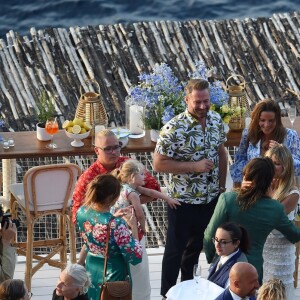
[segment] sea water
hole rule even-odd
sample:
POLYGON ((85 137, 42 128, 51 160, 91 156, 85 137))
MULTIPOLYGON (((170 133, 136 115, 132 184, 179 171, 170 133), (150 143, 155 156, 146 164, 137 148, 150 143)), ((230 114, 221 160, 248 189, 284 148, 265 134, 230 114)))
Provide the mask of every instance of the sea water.
POLYGON ((17 32, 21 35, 29 35, 30 28, 43 29, 47 27, 59 27, 66 28, 78 26, 82 27, 90 25, 94 26, 102 24, 111 24, 127 22, 165 20, 182 21, 196 19, 243 19, 247 17, 255 18, 262 17, 269 17, 274 13, 290 12, 300 10, 299 0, 288 0, 284 1, 276 0, 180 0, 75 0, 53 0, 49 1, 39 0, 0 0, 0 38, 5 39, 6 33, 10 30, 17 32))

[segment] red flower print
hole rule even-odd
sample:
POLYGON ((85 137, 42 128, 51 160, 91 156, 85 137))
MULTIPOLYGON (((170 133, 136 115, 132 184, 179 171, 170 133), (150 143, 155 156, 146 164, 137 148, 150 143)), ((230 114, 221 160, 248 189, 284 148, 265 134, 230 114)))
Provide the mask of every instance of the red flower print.
POLYGON ((91 223, 88 221, 87 221, 83 223, 83 226, 86 233, 90 233, 91 232, 93 227, 91 223))
POLYGON ((118 246, 123 247, 130 242, 131 235, 128 229, 124 224, 120 224, 116 230, 114 232, 114 237, 116 242, 118 246))
POLYGON ((138 258, 142 258, 143 251, 142 247, 140 243, 135 243, 134 252, 136 257, 138 258))
POLYGON ((104 248, 101 247, 91 243, 90 242, 89 247, 90 251, 94 254, 100 254, 104 255, 104 248))
POLYGON ((93 228, 93 233, 92 231, 93 237, 97 242, 102 243, 106 241, 107 227, 107 225, 97 223, 93 228))

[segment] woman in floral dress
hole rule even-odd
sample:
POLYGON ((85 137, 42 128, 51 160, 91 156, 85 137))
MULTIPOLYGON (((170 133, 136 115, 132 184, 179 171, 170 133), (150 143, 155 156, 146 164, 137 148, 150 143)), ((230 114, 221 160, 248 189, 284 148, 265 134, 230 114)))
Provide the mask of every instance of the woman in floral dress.
POLYGON ((106 281, 114 281, 125 280, 128 273, 130 274, 129 263, 135 265, 141 262, 142 258, 142 248, 138 240, 137 220, 132 209, 127 209, 123 218, 114 217, 110 212, 110 208, 114 205, 119 196, 121 187, 119 182, 113 175, 99 175, 89 184, 86 196, 86 201, 82 207, 77 211, 77 226, 86 246, 87 255, 86 262, 86 269, 91 275, 92 283, 88 291, 88 296, 90 300, 98 300, 100 295, 100 290, 103 278, 104 261, 107 229, 107 225, 111 220, 111 225, 108 254, 107 274, 106 281), (131 232, 126 223, 131 227, 131 232))
MULTIPOLYGON (((294 300, 294 280, 293 275, 295 268, 295 245, 288 241, 283 234, 276 230, 273 230, 268 236, 264 246, 263 255, 264 262, 263 267, 263 281, 266 282, 270 279, 275 278, 281 280, 285 286, 287 300, 294 300)), ((284 146, 279 145, 274 147, 266 152, 266 156, 270 157, 273 161, 275 166, 275 175, 270 192, 270 196, 274 199, 278 200, 284 207, 287 215, 290 220, 294 220, 295 212, 299 198, 299 191, 295 183, 293 160, 292 156, 289 150, 284 146)))
POLYGON ((233 163, 230 167, 230 171, 234 186, 235 187, 240 187, 242 180, 242 174, 244 166, 253 158, 264 156, 267 150, 279 144, 284 144, 290 151, 292 153, 295 176, 300 176, 300 144, 297 132, 293 129, 285 128, 282 123, 281 116, 281 110, 278 104, 274 101, 270 99, 265 99, 256 104, 251 115, 252 119, 249 128, 245 128, 242 134, 241 141, 233 163))

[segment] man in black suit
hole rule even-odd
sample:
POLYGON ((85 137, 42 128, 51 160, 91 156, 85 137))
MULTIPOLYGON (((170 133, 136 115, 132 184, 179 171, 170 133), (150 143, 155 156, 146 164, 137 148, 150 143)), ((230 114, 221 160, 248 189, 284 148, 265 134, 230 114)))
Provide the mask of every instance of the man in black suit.
POLYGON ((229 279, 230 283, 228 288, 224 290, 224 292, 218 296, 215 300, 230 300, 237 299, 241 298, 241 300, 247 299, 252 300, 257 299, 255 298, 256 290, 259 288, 258 275, 256 268, 252 265, 248 263, 244 262, 236 262, 231 269, 229 275, 229 279), (234 296, 238 296, 240 298, 234 298, 234 296))

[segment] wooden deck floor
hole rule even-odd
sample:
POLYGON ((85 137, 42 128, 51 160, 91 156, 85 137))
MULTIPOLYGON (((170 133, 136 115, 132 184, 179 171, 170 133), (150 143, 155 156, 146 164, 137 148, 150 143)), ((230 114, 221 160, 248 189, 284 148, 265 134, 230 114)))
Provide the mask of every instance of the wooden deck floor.
MULTIPOLYGON (((34 275, 32 282, 32 287, 31 291, 33 294, 32 300, 51 300, 53 291, 56 285, 57 280, 59 276, 60 270, 46 265, 34 275)), ((150 278, 152 290, 151 295, 151 300, 155 300, 162 299, 160 295, 161 264, 164 250, 164 247, 160 247, 162 248, 147 249, 149 260, 150 278)), ((24 280, 25 262, 24 257, 20 257, 19 261, 17 264, 15 274, 15 278, 24 280)), ((205 254, 201 253, 199 260, 202 267, 202 277, 207 278, 209 266, 206 261, 205 254)), ((298 287, 295 291, 295 296, 294 300, 300 300, 300 276, 298 282, 298 287)), ((232 181, 230 176, 227 176, 226 186, 228 190, 232 188, 232 181)), ((300 265, 299 268, 300 271, 300 265)))
MULTIPOLYGON (((32 290, 33 295, 32 300, 51 300, 53 296, 51 296, 56 284, 57 280, 59 276, 60 270, 46 265, 34 275, 32 282, 32 290)), ((160 295, 160 284, 161 268, 161 264, 164 248, 157 249, 148 249, 151 286, 152 287, 151 300, 155 300, 162 299, 160 295)), ((22 279, 23 281, 24 277, 25 263, 24 258, 20 257, 19 261, 17 264, 15 274, 15 278, 22 279)), ((202 274, 205 279, 208 273, 208 268, 209 266, 206 262, 204 253, 201 253, 199 261, 202 267, 202 274)), ((300 279, 298 282, 298 287, 295 291, 295 300, 300 300, 300 279)))

